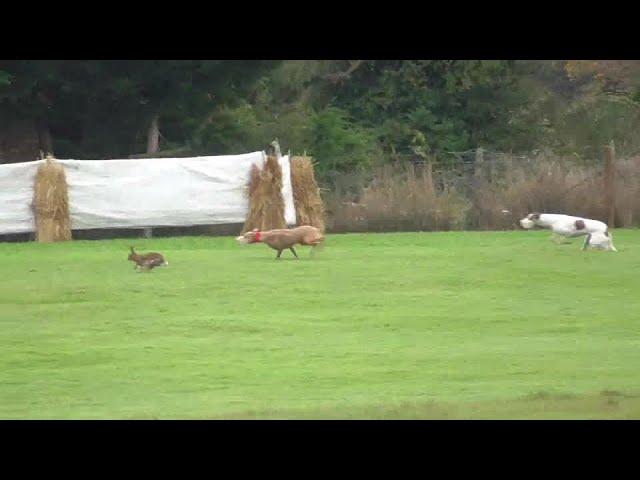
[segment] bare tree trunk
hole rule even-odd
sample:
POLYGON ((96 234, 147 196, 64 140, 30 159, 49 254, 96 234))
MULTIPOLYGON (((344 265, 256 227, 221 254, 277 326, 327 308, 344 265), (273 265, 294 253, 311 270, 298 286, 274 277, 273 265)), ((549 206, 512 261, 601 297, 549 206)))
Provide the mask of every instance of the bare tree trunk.
POLYGON ((155 153, 160 150, 159 145, 160 132, 159 129, 159 115, 155 114, 152 119, 148 130, 147 141, 147 153, 155 153))
POLYGON ((606 158, 604 180, 605 200, 607 208, 608 220, 608 225, 611 229, 615 227, 615 182, 615 148, 613 140, 612 140, 606 150, 606 158))
POLYGON ((45 157, 50 154, 53 155, 52 139, 49 128, 47 124, 41 121, 38 126, 38 133, 40 149, 43 153, 45 157))
MULTIPOLYGON (((159 126, 159 114, 156 113, 152 118, 151 123, 148 130, 147 141, 147 153, 155 153, 160 150, 159 145, 159 139, 160 135, 159 126)), ((143 238, 152 238, 153 234, 153 231, 151 227, 147 227, 143 229, 143 238)))

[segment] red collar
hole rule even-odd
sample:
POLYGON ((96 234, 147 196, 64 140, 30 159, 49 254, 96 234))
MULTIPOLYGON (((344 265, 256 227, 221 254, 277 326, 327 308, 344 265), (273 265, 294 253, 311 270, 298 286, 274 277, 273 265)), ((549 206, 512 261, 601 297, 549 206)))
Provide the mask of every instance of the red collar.
POLYGON ((260 242, 262 238, 261 236, 261 232, 260 231, 256 231, 255 234, 254 241, 256 242, 260 242))

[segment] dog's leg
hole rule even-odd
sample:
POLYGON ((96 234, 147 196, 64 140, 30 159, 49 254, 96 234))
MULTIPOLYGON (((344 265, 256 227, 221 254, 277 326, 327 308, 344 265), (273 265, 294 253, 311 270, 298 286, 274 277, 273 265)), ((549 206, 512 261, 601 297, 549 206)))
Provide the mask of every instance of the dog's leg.
POLYGON ((294 255, 297 259, 299 258, 294 248, 292 247, 290 247, 290 249, 294 255))
POLYGON ((569 244, 573 243, 573 237, 567 236, 561 236, 561 244, 569 244))
POLYGON ((312 244, 311 255, 313 257, 315 257, 318 252, 322 252, 323 251, 325 246, 324 239, 325 238, 322 238, 312 244))
POLYGON ((584 251, 588 248, 591 237, 591 234, 590 234, 586 235, 583 245, 582 250, 583 251, 584 251))
POLYGON ((278 251, 276 259, 279 259, 281 255, 282 251, 283 250, 278 250, 278 251))
POLYGON ((552 232, 552 240, 557 244, 570 244, 571 240, 564 236, 559 234, 556 232, 552 232))

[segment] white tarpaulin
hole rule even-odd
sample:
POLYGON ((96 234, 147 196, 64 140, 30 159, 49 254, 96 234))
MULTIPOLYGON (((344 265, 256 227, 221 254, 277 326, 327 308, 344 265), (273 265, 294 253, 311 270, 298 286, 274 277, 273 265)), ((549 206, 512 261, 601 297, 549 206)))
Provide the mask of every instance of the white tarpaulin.
POLYGON ((0 165, 0 234, 30 232, 35 230, 35 221, 32 206, 34 191, 34 182, 37 169, 43 161, 34 162, 0 165))
MULTIPOLYGON (((64 167, 69 188, 69 200, 72 229, 113 228, 133 228, 163 226, 183 226, 234 223, 243 223, 248 213, 246 189, 252 163, 262 168, 266 157, 262 151, 248 154, 229 156, 85 161, 79 160, 56 160, 64 167)), ((16 233, 34 231, 35 224, 31 207, 35 174, 42 161, 0 166, 0 233, 16 233)), ((295 224, 295 208, 293 202, 289 159, 287 155, 279 160, 283 173, 283 195, 285 202, 285 219, 289 225, 295 224)))
MULTIPOLYGON (((288 155, 280 158, 279 162, 282 172, 283 180, 282 192, 285 208, 284 214, 287 225, 296 225, 296 214, 293 194, 293 190, 291 176, 291 169, 290 158, 288 155)), ((247 207, 247 211, 244 215, 248 214, 248 204, 247 207)))

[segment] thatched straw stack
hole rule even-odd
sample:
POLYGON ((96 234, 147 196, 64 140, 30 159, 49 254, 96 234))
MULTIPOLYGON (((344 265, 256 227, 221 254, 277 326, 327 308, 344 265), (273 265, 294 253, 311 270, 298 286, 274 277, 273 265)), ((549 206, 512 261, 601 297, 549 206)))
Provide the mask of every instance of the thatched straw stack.
POLYGON ((38 242, 55 242, 71 240, 71 224, 69 212, 68 189, 65 173, 62 165, 55 162, 50 155, 42 166, 38 168, 35 180, 34 197, 34 205, 36 225, 36 238, 38 242))
POLYGON ((325 231, 325 210, 315 178, 312 159, 308 157, 291 157, 291 175, 293 192, 297 221, 297 225, 311 225, 317 227, 323 232, 325 231))
POLYGON ((263 230, 286 228, 286 222, 284 214, 285 207, 282 192, 282 172, 276 156, 268 156, 262 171, 256 165, 252 165, 248 187, 249 205, 249 212, 242 231, 243 233, 256 228, 263 230))

